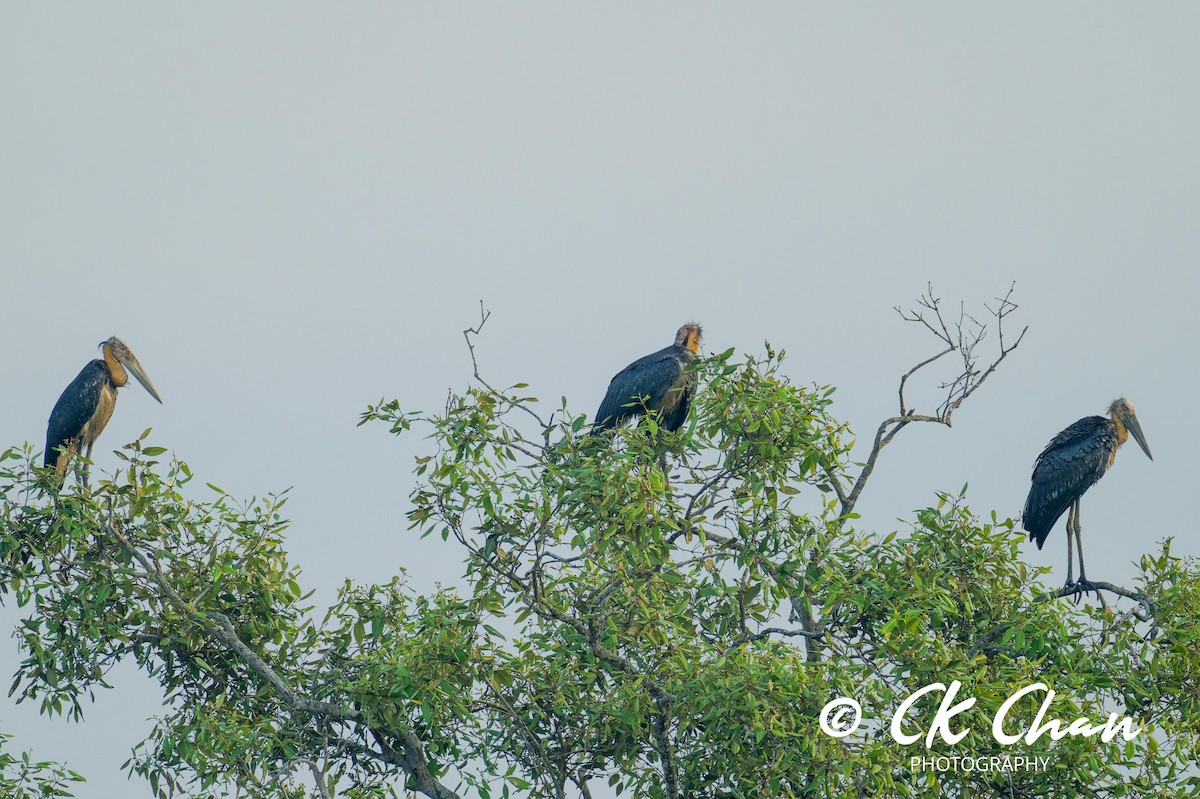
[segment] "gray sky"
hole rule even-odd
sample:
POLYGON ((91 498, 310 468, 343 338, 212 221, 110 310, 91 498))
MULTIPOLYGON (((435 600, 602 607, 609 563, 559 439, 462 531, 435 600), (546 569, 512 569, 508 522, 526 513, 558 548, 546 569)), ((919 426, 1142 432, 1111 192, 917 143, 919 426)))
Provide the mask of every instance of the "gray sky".
MULTIPOLYGON (((1019 514, 1034 457, 1055 432, 1122 395, 1136 403, 1155 461, 1129 446, 1083 506, 1090 576, 1128 582, 1134 559, 1171 534, 1181 555, 1200 551, 1188 512, 1198 428, 1194 408, 1200 249, 1200 6, 1185 3, 625 4, 67 4, 0 3, 0 312, 12 343, 0 443, 43 442, 50 407, 105 337, 120 334, 139 356, 166 401, 160 407, 136 386, 126 391, 96 453, 99 469, 116 465, 110 452, 148 426, 205 480, 242 497, 292 487, 290 553, 325 600, 342 580, 381 581, 405 565, 417 586, 456 581, 459 552, 406 534, 403 513, 420 436, 394 441, 381 426, 355 427, 360 410, 384 395, 432 411, 470 375, 460 330, 477 319, 480 298, 493 312, 478 353, 496 383, 528 382, 543 400, 592 413, 611 375, 634 358, 666 345, 683 320, 704 323, 707 351, 785 346, 794 380, 838 385, 836 412, 865 437, 894 407, 896 377, 936 344, 891 309, 916 300, 929 280, 947 302, 991 300, 1014 280, 1027 340, 956 417, 955 429, 909 428, 886 453, 859 510, 879 530, 968 481, 973 509, 1019 514)), ((90 778, 79 797, 150 796, 118 770, 159 706, 143 676, 128 668, 75 726, 0 698, 0 727, 39 757, 61 759, 90 778)), ((1066 575, 1061 521, 1042 552, 1027 546, 1024 557, 1066 575)), ((0 677, 16 668, 13 642, 0 646, 0 677)))

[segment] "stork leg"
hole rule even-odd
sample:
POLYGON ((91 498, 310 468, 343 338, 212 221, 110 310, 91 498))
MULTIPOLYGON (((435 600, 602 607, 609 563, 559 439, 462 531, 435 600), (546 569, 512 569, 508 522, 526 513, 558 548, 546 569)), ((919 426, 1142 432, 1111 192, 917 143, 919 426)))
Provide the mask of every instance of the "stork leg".
POLYGON ((1068 569, 1067 578, 1063 588, 1070 588, 1074 583, 1073 577, 1074 557, 1073 523, 1076 513, 1077 507, 1077 503, 1072 503, 1068 511, 1068 516, 1066 526, 1067 552, 1068 552, 1067 567, 1068 569))
POLYGON ((1078 552, 1080 572, 1079 584, 1087 584, 1082 548, 1080 513, 1080 500, 1076 499, 1074 503, 1074 512, 1073 516, 1074 522, 1074 533, 1078 552))
POLYGON ((88 488, 88 476, 91 457, 94 445, 94 442, 93 442, 87 446, 85 460, 81 462, 82 473, 82 477, 81 481, 84 488, 88 488))
POLYGON ((63 448, 57 468, 57 472, 60 477, 60 489, 65 483, 68 473, 73 471, 77 482, 83 479, 81 452, 81 439, 77 437, 68 442, 63 448))

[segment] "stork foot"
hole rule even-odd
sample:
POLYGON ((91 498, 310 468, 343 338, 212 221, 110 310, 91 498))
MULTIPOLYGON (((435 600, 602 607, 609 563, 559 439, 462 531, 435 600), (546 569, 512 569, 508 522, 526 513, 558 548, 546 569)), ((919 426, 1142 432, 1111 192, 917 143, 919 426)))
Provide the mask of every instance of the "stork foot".
POLYGON ((1093 583, 1085 578, 1081 578, 1073 582, 1069 581, 1065 583, 1059 596, 1066 597, 1072 597, 1076 604, 1080 604, 1084 597, 1094 592, 1098 598, 1102 599, 1099 588, 1093 583))
POLYGON ((1083 579, 1078 580, 1067 580, 1061 589, 1060 596, 1066 598, 1073 598, 1076 604, 1080 603, 1084 595, 1095 588, 1091 583, 1083 579))

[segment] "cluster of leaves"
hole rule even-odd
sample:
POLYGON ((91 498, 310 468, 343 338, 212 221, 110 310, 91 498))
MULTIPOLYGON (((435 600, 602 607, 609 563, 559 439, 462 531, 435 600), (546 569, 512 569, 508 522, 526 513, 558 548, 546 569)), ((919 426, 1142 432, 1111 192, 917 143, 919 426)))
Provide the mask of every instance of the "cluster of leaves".
MULTIPOLYGON (((460 590, 418 595, 399 578, 382 585, 345 585, 324 615, 315 612, 283 548, 283 496, 238 503, 214 487, 208 500, 193 499, 189 468, 141 440, 124 449, 125 469, 93 489, 53 489, 28 448, 6 452, 0 471, 0 586, 27 614, 18 631, 25 656, 12 690, 48 712, 80 716, 84 700, 117 662, 131 659, 162 686, 167 712, 128 765, 164 797, 186 790, 199 795, 380 797, 406 790, 432 796, 590 797, 595 785, 647 797, 1069 796, 1200 795, 1189 768, 1200 731, 1199 641, 1194 622, 1200 572, 1164 551, 1145 559, 1133 607, 1078 605, 1052 596, 1022 562, 1012 521, 974 517, 960 497, 940 497, 901 535, 858 531, 846 500, 858 493, 849 430, 832 415, 832 389, 795 386, 781 373, 782 351, 758 357, 719 353, 694 366, 700 388, 689 424, 675 435, 653 422, 599 436, 564 403, 546 418, 522 385, 498 391, 481 380, 433 415, 407 413, 395 402, 381 402, 363 415, 400 435, 415 427, 428 432, 433 452, 419 461, 408 517, 416 534, 440 537, 465 560, 460 590), (929 754, 923 744, 899 745, 887 725, 907 695, 931 683, 953 680, 979 704, 957 722, 971 731, 953 750, 978 756, 1013 754, 990 737, 990 717, 1014 690, 1042 680, 1055 690, 1054 717, 1131 715, 1146 729, 1129 743, 1076 737, 1022 744, 1021 754, 1049 758, 1045 772, 944 774, 910 769, 911 756, 929 754), (837 740, 819 730, 820 708, 836 695, 861 700, 868 722, 857 735, 837 740)), ((940 698, 919 701, 907 724, 922 730, 940 698)), ((1031 724, 1041 696, 1016 706, 1010 725, 1031 724)))
POLYGON ((28 752, 23 752, 16 756, 5 750, 12 739, 11 735, 0 733, 0 795, 14 799, 51 799, 74 796, 70 790, 71 784, 84 782, 83 776, 50 761, 33 761, 28 752))

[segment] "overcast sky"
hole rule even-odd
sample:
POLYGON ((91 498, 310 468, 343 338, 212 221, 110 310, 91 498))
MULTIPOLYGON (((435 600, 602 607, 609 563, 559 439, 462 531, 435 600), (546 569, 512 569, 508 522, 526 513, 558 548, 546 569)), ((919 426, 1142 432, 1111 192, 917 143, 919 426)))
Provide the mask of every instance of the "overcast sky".
MULTIPOLYGON (((1191 500, 1195 475, 1200 213, 1200 4, 1095 3, 443 4, 74 4, 2 2, 0 17, 0 310, 9 341, 0 444, 43 443, 50 407, 105 337, 120 334, 137 354, 164 398, 161 407, 136 385, 127 388, 96 452, 97 469, 114 468, 113 450, 149 426, 199 477, 242 497, 291 487, 289 551, 322 601, 344 580, 384 581, 403 565, 421 588, 458 580, 458 551, 408 534, 403 514, 422 437, 393 440, 381 426, 354 427, 363 408, 383 396, 434 411, 471 373, 460 330, 476 321, 481 298, 493 313, 478 350, 486 373, 498 383, 528 382, 543 400, 592 413, 612 375, 631 360, 668 344, 682 321, 703 322, 707 351, 785 346, 793 380, 838 386, 836 412, 865 437, 895 406, 896 377, 937 344, 894 314, 932 283, 943 298, 979 309, 1014 281, 1026 341, 955 417, 955 428, 908 428, 886 452, 859 510, 880 531, 968 481, 975 510, 1019 514, 1035 455, 1058 430, 1123 395, 1135 403, 1156 460, 1130 445, 1082 505, 1090 577, 1128 583, 1134 559, 1174 534, 1176 554, 1200 553, 1191 500)), ((62 759, 90 778, 79 797, 151 796, 118 769, 160 708, 154 690, 135 669, 121 669, 80 726, 38 718, 36 708, 0 698, 0 726, 40 758, 62 759)), ((1041 552, 1029 544, 1022 555, 1066 577, 1062 521, 1041 552)), ((17 666, 16 644, 0 635, 0 680, 17 666)))

